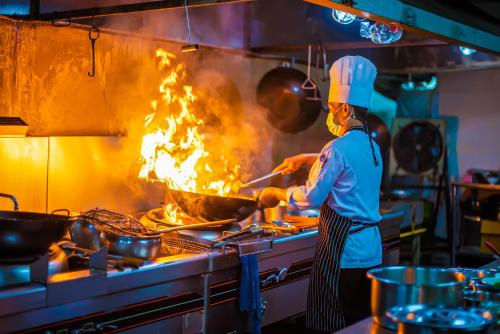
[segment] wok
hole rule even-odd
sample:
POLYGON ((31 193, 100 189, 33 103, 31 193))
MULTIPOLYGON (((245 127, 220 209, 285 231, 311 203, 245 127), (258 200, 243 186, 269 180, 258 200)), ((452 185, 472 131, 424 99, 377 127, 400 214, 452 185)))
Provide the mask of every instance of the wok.
POLYGON ((257 88, 257 100, 259 104, 267 109, 267 119, 271 125, 281 131, 289 133, 296 133, 304 130, 311 126, 317 119, 322 109, 322 103, 319 94, 314 99, 314 91, 305 89, 301 87, 307 76, 302 72, 296 69, 289 67, 278 67, 266 73, 259 82, 257 88))
POLYGON ((208 221, 215 221, 231 219, 235 219, 238 221, 242 221, 251 215, 257 208, 257 200, 252 197, 240 195, 223 197, 223 196, 210 195, 188 192, 177 190, 169 190, 170 194, 179 207, 188 215, 194 218, 200 217, 208 221))
POLYGON ((26 263, 34 261, 39 257, 47 253, 51 244, 61 239, 65 233, 67 229, 69 221, 69 210, 55 210, 51 214, 16 211, 0 211, 0 262, 7 263, 26 263), (67 215, 54 214, 60 211, 65 211, 67 215))

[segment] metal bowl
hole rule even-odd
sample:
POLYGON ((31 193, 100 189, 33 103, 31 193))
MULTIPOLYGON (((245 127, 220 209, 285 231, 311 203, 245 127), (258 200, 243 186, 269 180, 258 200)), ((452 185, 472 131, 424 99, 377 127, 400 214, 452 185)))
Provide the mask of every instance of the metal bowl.
POLYGON ((388 310, 396 306, 403 306, 413 304, 423 304, 431 306, 440 306, 457 307, 461 305, 463 301, 463 291, 465 284, 465 275, 442 268, 424 267, 392 266, 394 267, 384 267, 372 269, 368 272, 367 276, 372 279, 371 288, 371 309, 375 322, 382 326, 395 330, 397 326, 387 314, 388 310))
POLYGON ((70 228, 70 234, 72 241, 78 245, 79 247, 91 250, 97 250, 101 248, 105 245, 105 240, 99 229, 92 222, 87 219, 83 217, 77 217, 72 224, 70 228))
POLYGON ((137 258, 145 260, 154 260, 158 254, 161 247, 162 239, 160 234, 150 235, 131 235, 119 234, 106 231, 102 231, 91 221, 80 216, 72 225, 70 229, 71 240, 76 243, 79 247, 91 250, 97 250, 105 246, 107 247, 110 254, 137 258))
POLYGON ((120 235, 107 232, 103 232, 107 248, 110 254, 137 258, 145 260, 154 260, 161 248, 162 239, 160 234, 147 236, 146 235, 136 236, 120 235))

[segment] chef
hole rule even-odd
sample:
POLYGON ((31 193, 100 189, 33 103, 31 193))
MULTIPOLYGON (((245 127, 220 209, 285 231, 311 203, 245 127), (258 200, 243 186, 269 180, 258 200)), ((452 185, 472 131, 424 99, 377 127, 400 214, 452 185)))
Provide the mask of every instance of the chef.
POLYGON ((296 208, 321 207, 320 214, 317 245, 312 268, 307 300, 306 325, 309 333, 327 333, 337 331, 368 316, 370 312, 370 285, 365 271, 381 263, 382 251, 380 232, 377 225, 381 218, 379 211, 379 193, 383 168, 380 150, 377 144, 373 142, 369 134, 366 119, 368 107, 377 71, 375 65, 366 58, 359 56, 345 56, 334 62, 330 71, 330 88, 328 100, 329 112, 327 119, 327 125, 331 133, 338 137, 325 145, 319 154, 302 154, 285 159, 275 170, 280 171, 284 174, 293 173, 304 165, 312 165, 308 180, 304 186, 283 189, 270 187, 263 190, 259 198, 262 207, 275 207, 281 200, 296 208))

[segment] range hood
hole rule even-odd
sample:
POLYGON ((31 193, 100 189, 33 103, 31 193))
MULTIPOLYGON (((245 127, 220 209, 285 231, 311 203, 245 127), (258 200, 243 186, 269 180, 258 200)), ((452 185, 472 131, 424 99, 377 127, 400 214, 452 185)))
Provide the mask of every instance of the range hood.
POLYGON ((19 117, 5 117, 1 116, 0 119, 0 137, 25 137, 28 130, 28 124, 19 117))

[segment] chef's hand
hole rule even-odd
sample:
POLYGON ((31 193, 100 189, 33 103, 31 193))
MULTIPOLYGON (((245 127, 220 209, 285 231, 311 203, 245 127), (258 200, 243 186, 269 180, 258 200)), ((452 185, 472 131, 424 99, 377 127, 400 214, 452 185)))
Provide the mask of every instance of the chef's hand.
POLYGON ((286 201, 286 189, 277 188, 273 187, 267 187, 269 188, 264 188, 264 190, 260 193, 259 200, 259 206, 263 208, 267 208, 274 207, 278 205, 280 201, 286 201))
POLYGON ((273 170, 273 172, 280 172, 285 175, 290 174, 295 172, 299 169, 305 164, 312 165, 319 155, 320 154, 313 153, 311 154, 301 154, 286 158, 282 163, 273 170))

